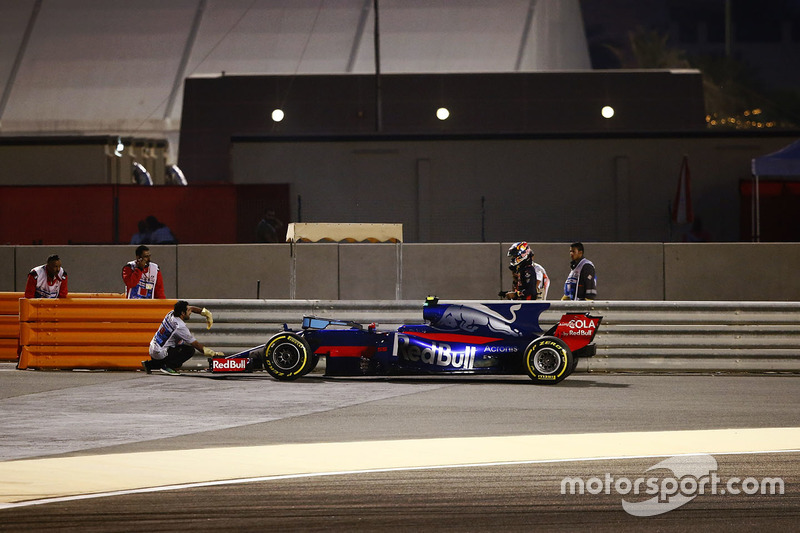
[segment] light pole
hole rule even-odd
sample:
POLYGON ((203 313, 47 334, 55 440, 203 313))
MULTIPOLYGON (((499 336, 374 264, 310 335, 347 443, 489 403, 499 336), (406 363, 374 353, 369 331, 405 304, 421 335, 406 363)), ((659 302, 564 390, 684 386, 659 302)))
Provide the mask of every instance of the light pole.
POLYGON ((380 53, 379 9, 379 0, 373 0, 375 16, 374 21, 374 44, 375 66, 375 88, 376 94, 375 99, 376 111, 376 132, 380 133, 382 130, 382 114, 381 91, 380 53))

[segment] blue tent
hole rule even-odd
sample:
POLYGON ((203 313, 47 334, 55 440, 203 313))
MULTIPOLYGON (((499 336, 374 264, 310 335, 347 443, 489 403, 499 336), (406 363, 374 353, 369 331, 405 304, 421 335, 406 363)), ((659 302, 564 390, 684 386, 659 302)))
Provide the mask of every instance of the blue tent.
POLYGON ((753 176, 800 176, 800 140, 799 140, 773 153, 752 159, 751 167, 753 176))
POLYGON ((759 185, 759 176, 800 176, 800 139, 791 144, 773 153, 752 159, 751 168, 754 179, 754 193, 751 200, 751 218, 752 240, 760 243, 760 208, 759 185))

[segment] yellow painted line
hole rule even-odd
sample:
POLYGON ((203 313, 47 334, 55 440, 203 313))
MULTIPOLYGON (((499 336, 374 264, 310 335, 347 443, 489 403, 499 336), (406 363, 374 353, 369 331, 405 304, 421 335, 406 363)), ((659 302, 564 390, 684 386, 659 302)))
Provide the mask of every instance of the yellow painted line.
POLYGON ((485 464, 659 456, 699 453, 720 454, 800 450, 800 428, 737 429, 508 436, 291 444, 129 453, 57 458, 47 458, 0 462, 0 508, 19 502, 225 480, 295 475, 485 464))

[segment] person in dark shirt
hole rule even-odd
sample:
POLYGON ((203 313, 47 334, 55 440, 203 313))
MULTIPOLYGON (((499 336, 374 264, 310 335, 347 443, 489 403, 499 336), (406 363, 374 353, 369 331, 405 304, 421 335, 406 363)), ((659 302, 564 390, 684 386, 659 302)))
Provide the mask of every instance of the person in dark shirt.
POLYGON ((584 257, 584 245, 580 242, 575 242, 570 245, 570 266, 571 270, 565 283, 563 300, 593 300, 597 299, 597 287, 595 267, 593 263, 584 257))

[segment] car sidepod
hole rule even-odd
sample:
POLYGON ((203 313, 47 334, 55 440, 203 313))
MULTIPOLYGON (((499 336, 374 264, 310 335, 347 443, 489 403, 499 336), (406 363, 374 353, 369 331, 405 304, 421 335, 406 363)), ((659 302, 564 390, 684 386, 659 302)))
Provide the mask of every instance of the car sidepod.
POLYGON ((325 376, 347 376, 376 375, 388 373, 391 362, 390 352, 394 333, 379 332, 372 328, 366 330, 354 328, 352 329, 306 329, 301 332, 302 337, 307 341, 316 357, 326 356, 325 376))

